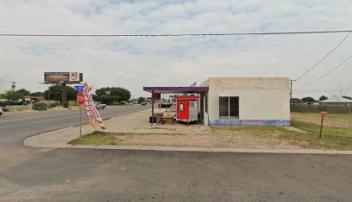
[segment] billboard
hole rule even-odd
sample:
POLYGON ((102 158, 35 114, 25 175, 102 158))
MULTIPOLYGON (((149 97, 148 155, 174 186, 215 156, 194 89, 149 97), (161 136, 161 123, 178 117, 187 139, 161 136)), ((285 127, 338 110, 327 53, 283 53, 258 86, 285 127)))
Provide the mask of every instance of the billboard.
POLYGON ((44 75, 44 81, 45 83, 54 84, 60 83, 62 82, 70 84, 79 83, 83 81, 83 74, 78 72, 45 72, 44 75))

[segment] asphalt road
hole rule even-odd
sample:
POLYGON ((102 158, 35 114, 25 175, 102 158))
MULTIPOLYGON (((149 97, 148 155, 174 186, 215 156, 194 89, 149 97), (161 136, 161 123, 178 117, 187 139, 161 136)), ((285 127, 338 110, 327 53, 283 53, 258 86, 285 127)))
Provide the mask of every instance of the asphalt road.
MULTIPOLYGON (((3 118, 0 123, 0 201, 351 201, 352 195, 350 190, 352 186, 352 155, 272 154, 218 153, 194 152, 165 152, 76 149, 49 149, 27 148, 21 145, 23 139, 40 131, 61 127, 77 123, 77 115, 73 112, 47 112, 3 118)), ((142 109, 138 106, 128 108, 118 108, 107 110, 104 116, 113 116, 142 109)))
MULTIPOLYGON (((5 113, 0 119, 0 169, 9 166, 22 160, 28 159, 47 150, 24 147, 22 142, 28 137, 43 132, 79 124, 79 114, 77 109, 72 111, 53 111, 33 112, 29 113, 25 112, 15 113, 5 113)), ((101 110, 102 118, 109 118, 145 109, 148 107, 137 105, 129 105, 127 106, 119 106, 109 107, 105 110, 101 110)), ((83 113, 83 115, 83 121, 87 121, 83 113)))

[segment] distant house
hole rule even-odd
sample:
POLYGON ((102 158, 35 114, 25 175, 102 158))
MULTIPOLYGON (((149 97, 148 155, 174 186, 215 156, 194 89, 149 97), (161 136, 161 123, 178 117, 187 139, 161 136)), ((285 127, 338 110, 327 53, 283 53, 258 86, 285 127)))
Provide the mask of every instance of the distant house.
POLYGON ((321 101, 318 103, 322 106, 352 106, 352 100, 347 99, 340 97, 335 96, 333 97, 328 99, 328 100, 321 101))
POLYGON ((37 102, 42 101, 43 101, 46 99, 42 96, 25 96, 24 98, 24 102, 25 101, 29 103, 37 102))

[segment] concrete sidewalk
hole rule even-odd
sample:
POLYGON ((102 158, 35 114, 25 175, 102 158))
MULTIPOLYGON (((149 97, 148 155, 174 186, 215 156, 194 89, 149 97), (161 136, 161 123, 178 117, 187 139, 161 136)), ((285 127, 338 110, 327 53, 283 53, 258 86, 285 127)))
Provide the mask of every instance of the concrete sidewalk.
MULTIPOLYGON (((147 110, 116 117, 109 120, 105 121, 106 128, 105 130, 99 129, 94 129, 91 125, 87 124, 82 126, 82 134, 88 134, 98 130, 103 132, 123 134, 162 134, 173 135, 177 134, 180 135, 190 135, 211 134, 211 131, 209 127, 202 125, 194 125, 190 126, 179 124, 166 125, 156 124, 149 124, 147 120, 151 110, 147 110)), ((62 148, 73 147, 67 143, 74 139, 79 138, 79 126, 73 126, 75 127, 70 127, 52 131, 36 135, 26 139, 24 142, 25 145, 33 147, 56 148, 62 148)))
MULTIPOLYGON (((117 145, 77 145, 73 146, 67 143, 79 137, 79 126, 65 128, 36 135, 26 139, 24 142, 25 146, 47 148, 78 148, 101 149, 136 150, 171 151, 187 151, 210 152, 227 152, 250 153, 278 153, 323 154, 352 154, 352 151, 323 150, 315 149, 306 149, 298 147, 293 147, 280 142, 273 146, 261 145, 253 140, 254 144, 244 144, 243 142, 251 141, 251 139, 235 139, 227 136, 221 137, 214 135, 209 127, 201 125, 193 125, 189 126, 181 124, 156 125, 152 125, 147 122, 149 111, 142 111, 121 116, 105 121, 107 129, 101 131, 115 133, 128 140, 125 144, 117 145), (141 141, 145 144, 133 144, 141 141), (231 144, 230 148, 224 141, 231 144), (177 143, 181 139, 182 143, 177 143)), ((96 131, 91 125, 83 125, 82 130, 83 134, 87 134, 96 131)))

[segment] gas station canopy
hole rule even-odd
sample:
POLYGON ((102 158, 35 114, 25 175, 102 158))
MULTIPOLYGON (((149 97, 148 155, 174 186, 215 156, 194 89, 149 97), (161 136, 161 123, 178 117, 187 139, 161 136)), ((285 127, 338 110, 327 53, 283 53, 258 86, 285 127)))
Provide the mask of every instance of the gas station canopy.
POLYGON ((209 89, 209 87, 143 87, 143 90, 154 94, 163 94, 180 93, 207 93, 209 89))

